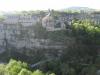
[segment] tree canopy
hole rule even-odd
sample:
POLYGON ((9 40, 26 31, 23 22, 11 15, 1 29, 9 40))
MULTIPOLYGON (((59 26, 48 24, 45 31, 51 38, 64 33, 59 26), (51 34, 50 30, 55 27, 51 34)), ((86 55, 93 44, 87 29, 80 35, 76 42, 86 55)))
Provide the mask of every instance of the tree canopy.
POLYGON ((99 39, 100 35, 100 25, 98 25, 93 22, 89 20, 80 20, 74 19, 72 22, 72 29, 75 35, 82 40, 84 41, 82 42, 85 42, 87 44, 95 44, 99 45, 100 43, 100 37, 99 39))

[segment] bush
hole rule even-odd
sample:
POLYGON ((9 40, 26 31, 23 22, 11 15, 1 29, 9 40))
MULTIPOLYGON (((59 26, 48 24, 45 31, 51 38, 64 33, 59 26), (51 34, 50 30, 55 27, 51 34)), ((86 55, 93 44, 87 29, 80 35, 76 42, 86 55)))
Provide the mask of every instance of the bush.
POLYGON ((31 75, 32 73, 32 72, 26 69, 22 69, 18 75, 31 75))
POLYGON ((37 70, 33 72, 32 75, 45 75, 42 71, 38 70, 37 70))
POLYGON ((0 75, 5 75, 5 65, 4 64, 0 64, 0 75))
MULTIPOLYGON (((0 65, 0 75, 44 75, 46 74, 39 70, 36 70, 32 73, 33 72, 28 69, 29 68, 27 64, 28 63, 26 63, 19 61, 18 61, 11 59, 9 63, 7 65, 1 64, 0 65)), ((51 74, 49 75, 56 75, 53 73, 51 74)))
POLYGON ((20 61, 18 61, 11 59, 9 63, 7 64, 6 68, 5 68, 7 72, 11 74, 16 75, 21 71, 21 69, 29 67, 27 65, 27 64, 20 61))
POLYGON ((52 74, 48 74, 51 75, 57 75, 54 73, 50 73, 52 74))

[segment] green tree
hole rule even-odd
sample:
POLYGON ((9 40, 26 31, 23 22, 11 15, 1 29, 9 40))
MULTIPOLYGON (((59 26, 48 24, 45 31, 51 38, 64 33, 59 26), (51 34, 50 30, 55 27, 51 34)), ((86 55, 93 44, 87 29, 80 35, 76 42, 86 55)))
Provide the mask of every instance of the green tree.
POLYGON ((5 75, 5 71, 6 73, 5 69, 6 65, 2 64, 0 64, 0 75, 5 75))
POLYGON ((38 70, 37 70, 33 72, 32 75, 45 75, 42 71, 38 70))
POLYGON ((28 68, 27 64, 23 62, 19 61, 18 61, 11 59, 9 63, 7 64, 5 69, 7 69, 5 70, 11 74, 16 75, 20 72, 22 68, 28 68))
POLYGON ((17 74, 19 75, 31 75, 32 73, 32 72, 26 69, 22 69, 20 72, 20 73, 17 74))

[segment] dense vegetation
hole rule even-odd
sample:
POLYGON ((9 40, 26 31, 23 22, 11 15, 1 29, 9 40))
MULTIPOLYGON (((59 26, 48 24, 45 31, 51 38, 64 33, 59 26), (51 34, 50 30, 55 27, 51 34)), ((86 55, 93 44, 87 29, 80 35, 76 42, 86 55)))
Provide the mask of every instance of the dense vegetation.
POLYGON ((30 70, 29 65, 28 64, 24 62, 18 61, 11 59, 8 64, 0 64, 0 75, 55 75, 55 74, 50 72, 44 73, 42 71, 38 70, 33 70, 35 71, 30 70))
POLYGON ((93 45, 97 44, 95 45, 100 45, 100 37, 99 39, 100 35, 100 25, 96 24, 95 24, 89 20, 83 20, 83 21, 75 19, 76 20, 73 20, 72 24, 72 28, 74 33, 77 37, 82 38, 80 39, 86 43, 84 44, 95 44, 93 45))
POLYGON ((100 25, 96 24, 93 22, 89 20, 78 20, 76 19, 72 21, 72 27, 71 27, 73 32, 71 33, 73 33, 75 38, 76 38, 77 43, 78 43, 85 46, 83 49, 79 49, 78 53, 79 52, 81 51, 82 53, 81 55, 81 52, 79 56, 83 56, 82 55, 87 57, 83 58, 86 60, 88 57, 89 59, 88 60, 88 64, 90 62, 94 64, 96 64, 96 59, 99 58, 99 52, 100 38, 99 39, 100 35, 100 25))

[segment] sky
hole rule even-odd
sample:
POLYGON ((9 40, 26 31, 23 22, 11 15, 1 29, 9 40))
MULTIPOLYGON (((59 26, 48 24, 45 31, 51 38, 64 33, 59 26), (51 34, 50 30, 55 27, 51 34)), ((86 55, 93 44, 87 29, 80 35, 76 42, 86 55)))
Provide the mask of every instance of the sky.
POLYGON ((61 9, 75 6, 86 7, 97 9, 100 9, 100 0, 0 0, 0 11, 21 11, 26 10, 24 11, 33 10, 42 10, 53 9, 57 10, 61 9))

